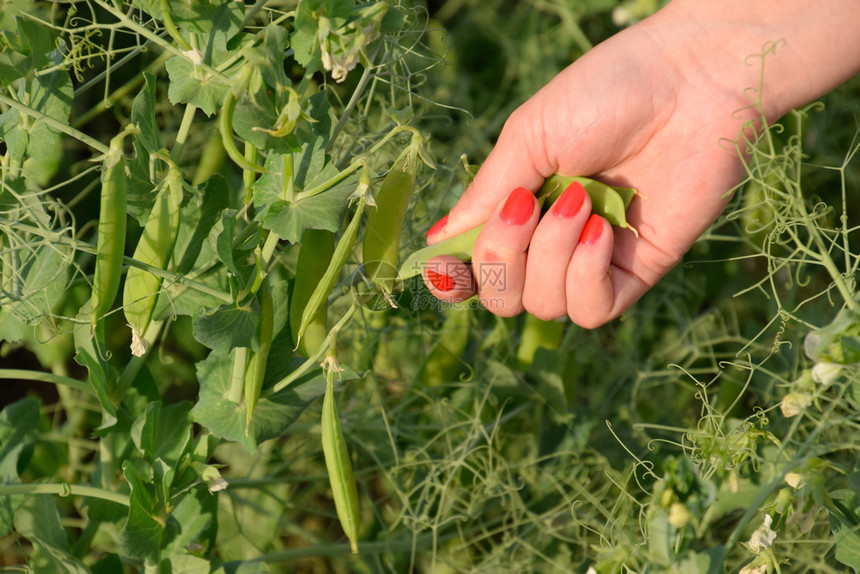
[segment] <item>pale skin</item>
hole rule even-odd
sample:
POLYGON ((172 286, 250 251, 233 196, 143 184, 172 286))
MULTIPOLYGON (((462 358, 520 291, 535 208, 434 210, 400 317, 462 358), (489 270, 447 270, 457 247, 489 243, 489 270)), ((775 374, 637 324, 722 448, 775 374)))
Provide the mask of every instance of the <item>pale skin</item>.
MULTIPOLYGON (((475 245, 473 268, 503 263, 506 274, 505 288, 477 277, 479 297, 493 313, 509 317, 525 311, 545 320, 566 316, 585 328, 597 327, 622 314, 679 262, 691 245, 725 208, 729 193, 745 174, 741 155, 732 142, 737 142, 744 128, 774 122, 790 110, 814 100, 860 72, 860 1, 829 0, 813 3, 797 0, 675 0, 660 12, 610 38, 570 65, 510 116, 495 147, 445 222, 434 227, 427 239, 432 244, 487 222, 475 245), (639 233, 613 228, 600 217, 582 234, 592 210, 587 195, 578 211, 561 218, 554 208, 541 217, 537 204, 521 194, 505 203, 517 187, 533 191, 552 173, 588 176, 611 184, 637 188, 641 195, 629 206, 628 219, 639 233), (762 52, 773 51, 765 57, 761 107, 753 105, 762 76, 762 52)), ((446 291, 427 285, 440 300, 461 300, 472 294, 467 282, 446 291)))

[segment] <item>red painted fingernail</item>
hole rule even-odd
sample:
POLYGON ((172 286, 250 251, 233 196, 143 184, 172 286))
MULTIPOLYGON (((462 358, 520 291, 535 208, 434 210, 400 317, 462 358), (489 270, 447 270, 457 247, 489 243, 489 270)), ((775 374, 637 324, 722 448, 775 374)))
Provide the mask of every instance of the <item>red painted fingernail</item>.
POLYGON ((523 187, 518 187, 508 197, 500 213, 500 219, 504 222, 511 225, 521 225, 528 221, 534 212, 535 198, 533 193, 529 190, 523 187))
POLYGON ((601 236, 603 228, 603 222, 601 217, 596 214, 592 214, 588 220, 580 236, 580 243, 586 245, 593 245, 601 236))
POLYGON ((442 231, 446 227, 449 215, 446 215, 441 218, 428 230, 426 234, 426 238, 428 239, 442 231))
POLYGON ((573 181, 561 195, 554 205, 553 212, 558 216, 562 218, 569 218, 578 214, 581 209, 584 202, 586 192, 581 183, 573 181))
POLYGON ((431 284, 437 289, 441 291, 446 292, 453 290, 455 286, 455 282, 453 278, 445 274, 427 268, 426 273, 427 277, 431 284))

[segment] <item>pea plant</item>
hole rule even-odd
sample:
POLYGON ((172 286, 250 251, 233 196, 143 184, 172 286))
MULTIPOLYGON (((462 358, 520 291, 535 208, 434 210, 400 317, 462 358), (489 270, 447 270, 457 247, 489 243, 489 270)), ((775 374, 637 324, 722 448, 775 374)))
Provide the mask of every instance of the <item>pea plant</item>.
POLYGON ((365 280, 393 304, 401 227, 423 163, 433 167, 411 106, 413 65, 422 65, 421 55, 410 55, 416 13, 385 2, 314 0, 282 4, 223 2, 96 2, 3 3, 0 49, 0 139, 3 143, 0 236, 2 271, 0 339, 33 347, 53 373, 3 368, 3 377, 57 385, 60 401, 55 416, 65 417, 70 431, 90 428, 94 443, 67 442, 63 455, 72 461, 66 476, 36 484, 24 480, 42 417, 37 398, 24 398, 3 410, 5 439, 3 525, 32 543, 31 567, 87 570, 82 560, 105 534, 112 552, 97 564, 139 563, 146 571, 232 571, 215 556, 217 496, 227 484, 211 458, 220 441, 234 441, 254 453, 264 441, 285 434, 309 405, 324 395, 320 435, 336 513, 353 549, 357 553, 358 496, 334 392, 360 374, 338 360, 337 336, 362 303, 343 280, 355 273, 354 246, 363 229, 365 280), (197 400, 164 401, 165 373, 152 370, 181 316, 201 354, 194 367, 200 391, 197 400), (65 537, 55 501, 38 493, 70 495, 84 525, 74 546, 65 537), (80 225, 79 214, 96 202, 99 219, 80 225), (63 365, 70 355, 82 371, 79 376, 63 365))
MULTIPOLYGON (((620 319, 590 332, 564 321, 496 317, 472 300, 442 305, 417 278, 436 254, 469 259, 479 228, 426 248, 423 236, 463 191, 513 108, 596 42, 647 16, 666 2, 461 0, 449 2, 342 0, 54 1, 0 0, 0 374, 5 390, 0 420, 0 562, 4 569, 46 573, 469 572, 832 572, 860 568, 857 440, 860 406, 856 239, 857 131, 847 110, 860 108, 850 89, 760 130, 757 139, 722 143, 746 159, 747 175, 724 214, 680 266, 620 319)), ((583 186, 596 210, 624 233, 636 233, 624 215, 637 192, 588 178, 551 176, 536 194, 545 210, 570 185, 583 186)))

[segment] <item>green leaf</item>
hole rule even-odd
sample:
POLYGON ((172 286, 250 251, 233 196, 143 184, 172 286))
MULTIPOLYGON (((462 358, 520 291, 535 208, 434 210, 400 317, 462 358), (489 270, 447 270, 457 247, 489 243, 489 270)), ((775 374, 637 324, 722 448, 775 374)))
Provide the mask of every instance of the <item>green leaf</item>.
POLYGON ((135 156, 125 162, 128 176, 127 185, 127 212, 136 219, 141 226, 145 224, 157 196, 157 189, 155 183, 150 179, 149 164, 149 155, 139 140, 135 139, 133 145, 135 152, 135 156))
POLYGON ((830 526, 836 541, 836 551, 835 556, 838 561, 852 568, 856 572, 860 572, 860 519, 858 519, 858 497, 852 490, 845 489, 823 494, 824 505, 828 509, 830 526))
POLYGON ((60 516, 53 498, 45 495, 35 495, 27 498, 23 505, 15 511, 15 527, 18 534, 28 539, 35 546, 29 557, 30 564, 42 564, 42 568, 35 570, 45 572, 61 572, 71 574, 89 574, 89 571, 81 561, 70 555, 68 536, 61 523, 60 516))
POLYGON ((215 574, 268 574, 272 571, 267 564, 262 562, 248 561, 234 561, 225 564, 217 570, 212 573, 215 574))
POLYGON ((170 59, 164 64, 170 79, 168 94, 169 101, 174 104, 193 104, 199 108, 208 116, 212 116, 220 107, 229 88, 228 84, 210 75, 202 68, 195 66, 185 58, 176 56, 170 59))
POLYGON ((74 330, 75 345, 76 349, 75 360, 78 364, 86 368, 88 372, 88 379, 102 408, 102 424, 98 430, 105 430, 117 424, 117 412, 116 408, 110 399, 108 385, 109 369, 106 361, 107 353, 104 342, 104 321, 100 321, 94 331, 84 318, 89 316, 89 303, 78 314, 80 321, 76 326, 74 330))
POLYGON ((160 151, 163 145, 159 128, 156 121, 155 110, 157 102, 156 91, 156 80, 154 75, 144 72, 142 76, 145 83, 143 88, 133 101, 131 113, 131 121, 138 126, 140 132, 135 136, 149 153, 154 153, 160 151))
MULTIPOLYGON (((6 406, 0 413, 0 484, 16 484, 20 483, 19 475, 24 469, 27 460, 37 438, 40 416, 40 402, 35 397, 27 397, 6 406)), ((24 496, 9 496, 0 498, 0 536, 5 535, 13 525, 13 514, 18 505, 22 503, 24 496)))
POLYGON ((175 251, 183 254, 176 269, 177 273, 186 274, 191 270, 197 261, 204 243, 209 236, 212 228, 218 221, 222 212, 229 207, 230 191, 227 180, 221 174, 216 174, 200 186, 200 193, 187 204, 183 210, 182 224, 180 228, 180 236, 177 240, 175 251), (191 235, 186 241, 181 232, 191 228, 193 224, 193 231, 191 235), (196 217, 196 223, 191 222, 192 217, 196 217))
POLYGON ((162 567, 161 571, 170 572, 170 574, 209 574, 211 569, 209 561, 190 554, 175 554, 162 561, 162 567), (164 564, 166 561, 169 565, 169 568, 164 564))
MULTIPOLYGON (((44 316, 51 314, 57 302, 63 299, 67 279, 70 260, 68 248, 41 240, 41 242, 16 251, 18 260, 11 279, 12 289, 6 288, 7 293, 3 293, 2 310, 24 325, 37 325, 44 316)), ((11 324, 12 334, 17 330, 11 324)), ((16 219, 21 220, 24 215, 19 215, 16 219)), ((0 326, 0 334, 4 330, 0 326)), ((15 337, 7 337, 13 341, 15 337)))
POLYGON ((144 460, 153 463, 159 458, 172 467, 176 466, 182 456, 191 445, 192 435, 190 411, 192 406, 190 402, 184 401, 164 406, 161 401, 149 403, 144 413, 132 425, 130 435, 135 445, 142 453, 144 460))
POLYGON ((259 348, 259 343, 256 331, 256 326, 259 316, 259 305, 254 298, 251 303, 241 306, 232 303, 224 304, 209 312, 197 315, 193 319, 193 333, 196 340, 202 344, 214 350, 226 353, 237 347, 259 348))
MULTIPOLYGON (((41 120, 22 116, 17 110, 11 109, 0 116, 0 138, 6 142, 8 155, 14 159, 23 160, 28 157, 42 158, 55 156, 62 153, 59 143, 61 134, 41 120)), ((25 105, 62 123, 67 123, 70 115, 73 98, 73 89, 70 76, 65 70, 56 69, 48 73, 35 76, 26 83, 23 96, 19 96, 19 100, 25 105)), ((52 51, 49 59, 45 58, 43 65, 59 64, 63 59, 58 51, 52 51)), ((36 67, 27 71, 31 74, 36 67)))
POLYGON ((143 560, 155 558, 162 547, 165 534, 165 519, 160 515, 159 510, 163 510, 156 507, 155 500, 152 494, 147 488, 145 480, 130 461, 125 461, 122 466, 124 474, 131 488, 129 499, 130 505, 126 523, 120 532, 119 541, 122 554, 130 558, 143 560))
MULTIPOLYGON (((294 202, 281 199, 285 184, 283 171, 280 167, 284 155, 273 154, 267 158, 266 168, 269 173, 264 174, 258 179, 253 188, 255 205, 260 207, 256 218, 262 223, 263 227, 272 231, 285 240, 296 243, 300 242, 304 231, 309 228, 324 229, 334 232, 339 231, 348 196, 354 190, 354 178, 350 178, 326 191, 294 202)), ((318 173, 337 175, 335 168, 314 170, 315 155, 306 147, 296 170, 297 185, 306 174, 314 174, 313 180, 307 185, 314 185, 315 181, 325 176, 318 173)))
POLYGON ((218 496, 210 493, 207 489, 201 486, 187 492, 176 505, 171 514, 177 529, 165 550, 175 556, 185 552, 188 547, 192 545, 199 548, 202 553, 207 553, 215 547, 218 525, 217 519, 218 505, 218 496))
POLYGON ((234 241, 237 234, 238 211, 233 209, 224 209, 221 214, 220 220, 212 227, 209 233, 209 240, 218 257, 235 277, 243 278, 248 267, 246 264, 240 267, 240 263, 245 255, 257 244, 251 241, 246 241, 241 245, 234 245, 234 241))
MULTIPOLYGON (((194 420, 208 429, 214 436, 243 443, 248 450, 253 452, 259 444, 266 440, 277 437, 287 430, 313 401, 325 393, 325 379, 320 368, 310 372, 277 394, 262 396, 256 405, 250 427, 246 429, 246 410, 244 404, 236 404, 226 398, 230 384, 230 378, 234 351, 229 354, 213 352, 204 360, 197 364, 197 375, 200 386, 199 400, 192 410, 194 420)), ((276 369, 269 369, 268 365, 263 389, 270 389, 279 378, 274 378, 276 369)), ((347 370, 342 373, 344 380, 358 377, 354 372, 347 370)))
POLYGON ((252 95, 244 92, 237 102, 232 122, 235 132, 244 140, 261 149, 265 149, 269 153, 286 153, 299 151, 301 146, 295 136, 291 133, 281 137, 270 134, 265 130, 277 130, 279 116, 283 108, 287 105, 288 93, 282 90, 273 89, 263 83, 257 92, 252 95))

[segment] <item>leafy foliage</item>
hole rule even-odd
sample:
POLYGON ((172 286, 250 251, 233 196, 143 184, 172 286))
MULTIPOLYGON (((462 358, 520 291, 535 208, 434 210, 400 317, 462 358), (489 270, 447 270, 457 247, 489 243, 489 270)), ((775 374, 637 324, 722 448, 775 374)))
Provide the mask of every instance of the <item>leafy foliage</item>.
POLYGON ((10 386, 0 417, 0 515, 4 563, 40 572, 127 572, 252 573, 276 571, 505 572, 717 572, 750 568, 827 572, 860 567, 860 477, 856 431, 860 418, 856 233, 857 131, 846 109, 857 111, 856 92, 836 90, 824 106, 797 111, 754 141, 735 141, 748 154, 748 177, 724 215, 674 272, 621 319, 595 332, 527 316, 501 320, 471 302, 442 306, 414 279, 384 297, 368 290, 360 249, 350 250, 327 299, 329 336, 320 348, 297 352, 291 294, 314 292, 295 264, 307 229, 327 230, 341 237, 361 198, 370 212, 378 186, 410 145, 423 161, 400 239, 400 261, 422 244, 423 231, 451 206, 466 184, 459 156, 483 157, 512 108, 593 44, 656 9, 659 2, 599 0, 567 2, 302 0, 298 2, 39 2, 13 0, 0 9, 0 373, 10 386), (112 139, 124 138, 129 216, 125 270, 153 278, 155 302, 143 356, 131 356, 122 296, 94 326, 89 319, 101 176, 112 139), (360 497, 356 557, 339 525, 320 441, 320 410, 328 376, 340 405, 331 409, 349 450, 360 497), (164 230, 174 250, 164 265, 145 265, 132 256, 170 173, 181 178, 178 227, 164 230), (266 368, 251 416, 245 390, 260 356, 266 368), (262 326, 261 300, 272 303, 271 335, 262 326))

